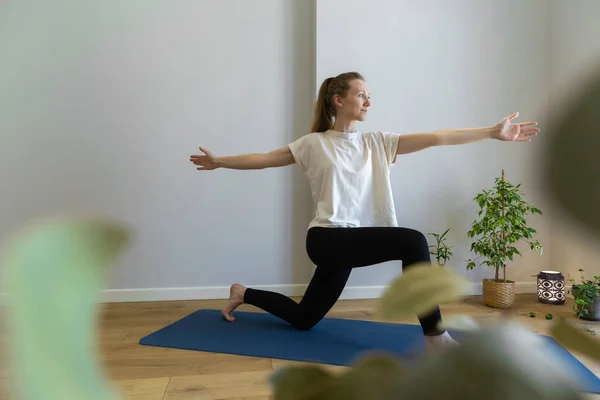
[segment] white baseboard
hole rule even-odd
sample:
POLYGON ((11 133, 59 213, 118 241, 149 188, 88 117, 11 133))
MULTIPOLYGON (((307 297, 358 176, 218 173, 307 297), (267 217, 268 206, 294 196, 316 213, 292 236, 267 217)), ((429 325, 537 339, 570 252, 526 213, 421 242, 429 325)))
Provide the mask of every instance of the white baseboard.
MULTIPOLYGON (((156 301, 189 300, 225 299, 229 297, 229 286, 222 286, 218 287, 191 287, 169 288, 135 289, 113 289, 104 291, 104 302, 133 302, 156 301)), ((374 298, 380 297, 386 287, 384 286, 366 286, 364 287, 347 287, 343 292, 339 299, 351 299, 374 298)), ((306 289, 307 285, 303 284, 297 284, 293 285, 264 285, 252 286, 252 288, 277 292, 287 296, 302 296, 306 289)))
MULTIPOLYGON (((224 299, 229 297, 229 286, 222 286, 220 287, 201 287, 167 288, 143 289, 120 289, 106 290, 104 293, 104 298, 106 302, 132 302, 155 301, 187 300, 224 299)), ((351 286, 345 288, 339 299, 368 299, 381 297, 387 286, 351 286)), ((287 296, 302 296, 306 289, 307 285, 303 284, 297 284, 293 285, 273 285, 253 286, 253 288, 277 292, 287 296)), ((520 294, 527 293, 537 293, 536 281, 528 282, 516 282, 516 293, 520 294)), ((471 295, 482 295, 482 283, 473 283, 471 295)))
MULTIPOLYGON (((189 287, 167 288, 121 289, 111 289, 103 291, 103 301, 107 303, 185 300, 223 299, 229 297, 229 286, 222 286, 218 287, 189 287)), ((387 286, 352 286, 346 288, 339 299, 363 299, 380 298, 387 286)), ((294 285, 276 285, 252 286, 257 289, 273 291, 280 293, 287 296, 302 296, 308 285, 302 284, 294 285)), ((536 281, 524 282, 516 282, 516 291, 518 294, 529 293, 536 293, 536 281)), ((473 283, 471 295, 480 295, 482 292, 482 283, 473 283)), ((5 305, 8 299, 7 293, 0 293, 0 306, 5 305)))

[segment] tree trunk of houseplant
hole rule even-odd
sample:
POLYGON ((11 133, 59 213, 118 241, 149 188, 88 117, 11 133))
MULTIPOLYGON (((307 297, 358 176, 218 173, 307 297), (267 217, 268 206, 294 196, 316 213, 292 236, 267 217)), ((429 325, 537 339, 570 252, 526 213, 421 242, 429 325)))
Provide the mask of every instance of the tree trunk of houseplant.
MULTIPOLYGON (((483 293, 484 303, 488 306, 496 308, 510 308, 514 305, 515 299, 515 281, 506 281, 506 265, 503 266, 503 279, 500 281, 499 273, 500 265, 495 265, 495 280, 483 279, 483 293)), ((503 197, 501 214, 504 219, 505 213, 505 201, 503 197)), ((503 243, 506 236, 506 232, 502 231, 500 235, 503 243)), ((503 245, 502 250, 506 260, 506 249, 503 245)), ((502 170, 502 180, 504 180, 504 170, 502 170)))

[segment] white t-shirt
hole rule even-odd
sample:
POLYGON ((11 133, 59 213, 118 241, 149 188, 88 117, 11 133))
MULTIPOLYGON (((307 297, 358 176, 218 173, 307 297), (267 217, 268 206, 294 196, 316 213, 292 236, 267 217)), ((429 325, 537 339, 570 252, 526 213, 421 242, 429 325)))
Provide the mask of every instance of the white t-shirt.
POLYGON ((355 132, 347 133, 330 130, 324 133, 310 133, 288 145, 297 164, 306 175, 311 189, 316 214, 308 228, 319 226, 326 227, 397 227, 397 223, 390 179, 390 168, 396 161, 396 152, 400 135, 395 133, 379 132, 355 132))

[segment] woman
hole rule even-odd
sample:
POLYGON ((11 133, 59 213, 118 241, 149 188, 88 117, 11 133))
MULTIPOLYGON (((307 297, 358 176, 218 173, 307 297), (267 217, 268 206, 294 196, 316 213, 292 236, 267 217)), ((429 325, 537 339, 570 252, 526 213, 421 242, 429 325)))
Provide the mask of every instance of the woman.
MULTIPOLYGON (((202 171, 224 168, 244 170, 287 166, 296 163, 307 176, 315 203, 315 216, 308 228, 306 243, 307 254, 316 267, 314 275, 300 303, 278 293, 248 288, 236 283, 231 286, 229 301, 221 312, 226 320, 233 321, 232 312, 242 303, 251 304, 280 318, 300 330, 309 330, 324 317, 339 298, 353 269, 394 260, 402 261, 403 270, 421 262, 431 262, 427 240, 421 232, 397 226, 389 173, 397 155, 416 152, 434 146, 466 144, 486 139, 526 142, 539 132, 535 122, 516 124, 512 123, 518 113, 505 118, 497 125, 481 128, 445 130, 431 133, 399 135, 395 133, 373 132, 362 132, 355 129, 355 121, 364 121, 370 105, 369 90, 362 76, 355 72, 347 72, 325 80, 321 85, 316 106, 312 132, 283 148, 264 154, 251 154, 218 158, 200 146, 203 155, 192 155, 190 160, 202 171)), ((431 314, 419 316, 427 347, 455 343, 448 333, 437 328, 442 316, 437 307, 431 314)))

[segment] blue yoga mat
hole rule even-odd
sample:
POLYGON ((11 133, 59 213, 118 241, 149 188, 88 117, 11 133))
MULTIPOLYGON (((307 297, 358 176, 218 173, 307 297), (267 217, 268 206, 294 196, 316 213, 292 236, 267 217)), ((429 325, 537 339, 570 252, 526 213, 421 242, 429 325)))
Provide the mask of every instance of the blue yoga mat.
MULTIPOLYGON (((141 339, 139 343, 143 345, 209 352, 311 362, 334 365, 348 366, 365 353, 380 351, 393 354, 403 359, 404 363, 410 364, 412 359, 424 349, 424 341, 420 325, 398 324, 368 321, 326 318, 309 331, 298 331, 279 319, 267 313, 235 312, 235 322, 224 321, 219 310, 199 310, 141 339)), ((542 336, 561 360, 564 368, 576 376, 585 391, 591 393, 600 393, 600 379, 549 336, 542 336)), ((460 342, 460 333, 453 334, 460 342)))

